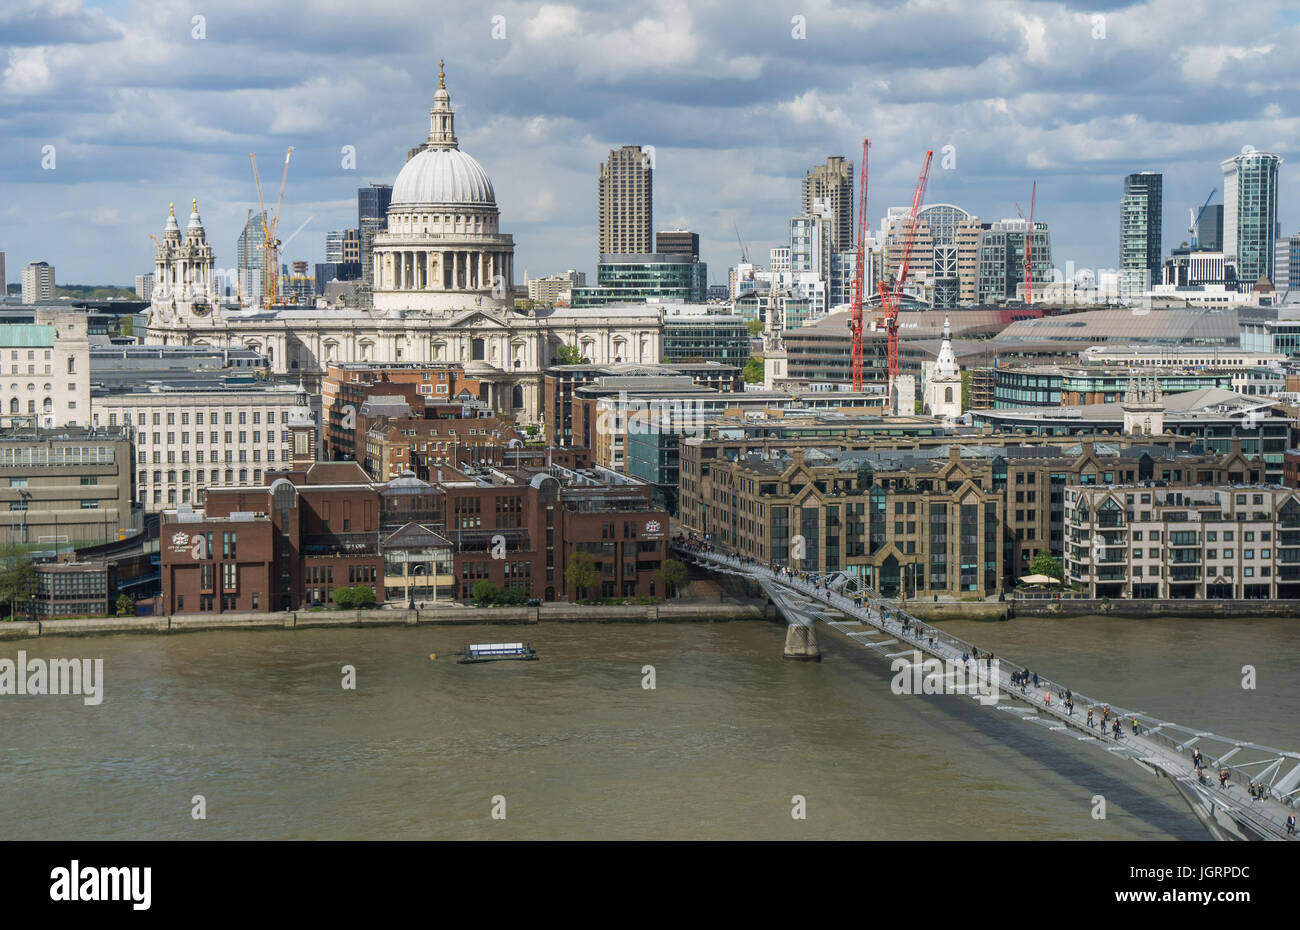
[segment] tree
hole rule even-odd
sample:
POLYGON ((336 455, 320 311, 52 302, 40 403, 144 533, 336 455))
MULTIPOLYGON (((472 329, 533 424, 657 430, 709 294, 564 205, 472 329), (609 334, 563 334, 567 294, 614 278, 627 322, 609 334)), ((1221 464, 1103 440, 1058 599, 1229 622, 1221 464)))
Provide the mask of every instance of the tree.
POLYGON ((10 545, 0 549, 0 604, 6 605, 11 616, 18 610, 22 610, 22 605, 34 591, 35 577, 32 560, 25 550, 18 546, 10 545))
POLYGON ((1060 563, 1048 550, 1040 549, 1033 558, 1030 568, 1031 574, 1038 574, 1047 576, 1058 580, 1062 580, 1062 571, 1060 563))
POLYGON ((343 587, 334 590, 332 598, 338 607, 346 610, 371 608, 376 602, 375 590, 371 587, 362 585, 343 587))
POLYGON ((125 594, 120 594, 116 601, 116 612, 118 616, 128 616, 134 613, 135 608, 135 604, 132 598, 125 594))
POLYGON ((495 583, 485 579, 475 583, 472 588, 472 595, 476 603, 480 606, 489 606, 495 604, 500 596, 501 590, 495 583))
POLYGON ((687 573, 684 564, 674 559, 666 559, 662 564, 661 568, 654 573, 655 578, 662 586, 667 596, 675 596, 679 588, 686 582, 687 573))
POLYGON ((743 378, 746 383, 762 383, 765 379, 765 372, 764 359, 760 356, 750 357, 743 369, 743 378))
POLYGON ((588 591, 599 581, 594 559, 590 553, 579 550, 573 554, 565 571, 565 583, 582 598, 586 598, 588 591))
POLYGON ((583 363, 583 358, 580 351, 576 345, 566 345, 561 346, 558 352, 557 359, 557 365, 574 365, 583 363))
POLYGON ((971 371, 963 369, 961 372, 961 394, 962 410, 967 412, 971 407, 972 379, 971 371))
POLYGON ((746 327, 750 336, 755 337, 759 335, 763 330, 764 326, 763 322, 757 319, 746 321, 746 327))

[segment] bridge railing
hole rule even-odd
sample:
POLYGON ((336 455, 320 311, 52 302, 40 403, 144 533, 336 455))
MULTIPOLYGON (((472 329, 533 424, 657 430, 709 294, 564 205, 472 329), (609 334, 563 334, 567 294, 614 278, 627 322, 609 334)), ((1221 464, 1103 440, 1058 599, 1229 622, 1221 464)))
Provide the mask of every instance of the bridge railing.
MULTIPOLYGON (((1069 689, 1077 714, 1069 714, 1058 704, 1050 704, 1031 689, 1011 685, 1011 672, 1030 679, 1032 671, 1012 661, 986 653, 997 660, 1000 673, 1007 672, 1006 683, 998 682, 1000 688, 1037 708, 1076 724, 1088 708, 1108 710, 1111 717, 1121 720, 1120 739, 1098 729, 1097 739, 1122 747, 1129 742, 1123 725, 1138 720, 1139 735, 1166 748, 1175 756, 1186 759, 1190 778, 1192 746, 1201 744, 1206 761, 1216 769, 1229 771, 1229 783, 1244 786, 1248 781, 1268 785, 1272 799, 1292 809, 1300 799, 1300 755, 1189 728, 1140 712, 1135 712, 1069 689)), ((740 574, 760 575, 827 602, 850 616, 866 610, 868 622, 879 622, 884 630, 923 651, 960 662, 962 656, 987 655, 979 646, 915 618, 857 579, 859 589, 851 597, 830 589, 834 577, 791 570, 774 571, 763 564, 714 549, 673 543, 686 553, 724 564, 740 574), (903 618, 907 620, 911 632, 903 630, 903 618)), ((1285 820, 1260 805, 1251 814, 1283 830, 1285 820)), ((1067 687, 1040 675, 1036 688, 1045 692, 1065 692, 1067 687)))

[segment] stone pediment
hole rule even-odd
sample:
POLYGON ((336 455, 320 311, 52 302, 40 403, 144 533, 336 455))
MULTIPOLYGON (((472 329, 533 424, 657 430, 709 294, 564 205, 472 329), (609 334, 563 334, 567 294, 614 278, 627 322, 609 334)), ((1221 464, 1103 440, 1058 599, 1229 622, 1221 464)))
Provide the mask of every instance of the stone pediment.
POLYGON ((452 317, 447 328, 457 329, 486 328, 509 330, 511 326, 504 316, 495 312, 476 309, 470 309, 452 317))

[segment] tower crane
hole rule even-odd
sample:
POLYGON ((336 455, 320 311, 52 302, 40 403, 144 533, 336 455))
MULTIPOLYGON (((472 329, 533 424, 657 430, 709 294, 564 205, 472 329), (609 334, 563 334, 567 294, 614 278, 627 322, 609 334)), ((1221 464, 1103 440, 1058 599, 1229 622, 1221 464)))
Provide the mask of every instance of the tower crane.
POLYGON ((1213 188, 1198 211, 1193 212, 1192 208, 1189 208, 1190 223, 1187 231, 1189 235, 1189 244, 1194 249, 1199 246, 1198 236, 1199 224, 1202 217, 1215 193, 1217 192, 1217 188, 1213 188))
POLYGON ((861 391, 863 387, 863 299, 865 288, 865 237, 867 226, 868 154, 870 144, 869 139, 864 138, 862 146, 855 269, 851 289, 851 315, 850 326, 852 333, 852 390, 861 391))
POLYGON ((291 155, 295 148, 291 146, 286 151, 279 194, 274 214, 268 217, 263 198, 255 155, 251 152, 249 156, 252 163, 264 236, 263 251, 264 272, 262 306, 268 310, 273 306, 278 295, 279 275, 279 248, 281 243, 276 237, 291 155))
POLYGON ((1034 219, 1036 196, 1036 179, 1031 190, 1031 208, 1028 218, 1018 204, 1016 204, 1017 210, 1021 218, 1027 221, 1028 227, 1025 240, 1024 253, 1024 267, 1025 301, 1027 305, 1033 302, 1032 259, 1032 251, 1034 228, 1034 219))
POLYGON ((898 341, 898 326, 899 306, 910 265, 910 260, 917 234, 919 213, 924 197, 933 151, 928 150, 914 192, 913 200, 908 217, 903 251, 898 273, 891 285, 887 285, 882 274, 879 286, 883 315, 882 321, 887 334, 888 396, 892 400, 894 386, 899 372, 898 341))
POLYGON ((749 263, 747 249, 739 232, 738 224, 733 221, 733 226, 735 230, 741 251, 741 259, 742 263, 749 263))

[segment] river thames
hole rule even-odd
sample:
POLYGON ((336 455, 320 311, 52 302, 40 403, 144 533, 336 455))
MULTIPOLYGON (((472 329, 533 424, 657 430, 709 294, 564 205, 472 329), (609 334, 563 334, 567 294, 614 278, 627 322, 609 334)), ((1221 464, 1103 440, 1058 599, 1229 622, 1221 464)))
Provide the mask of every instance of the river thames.
MULTIPOLYGON (((1102 750, 962 697, 894 695, 888 662, 822 629, 823 663, 783 662, 784 626, 761 621, 711 624, 595 624, 327 630, 42 639, 0 646, 0 657, 103 658, 104 702, 88 707, 76 696, 0 696, 0 839, 570 839, 1207 839, 1203 830, 1167 784, 1102 750), (459 666, 451 655, 468 642, 531 641, 543 660, 459 666), (356 690, 342 688, 344 665, 355 667, 356 690), (795 795, 804 798, 806 820, 790 816, 795 795), (191 817, 196 795, 204 797, 206 820, 191 817), (1105 820, 1092 817, 1097 794, 1107 802, 1105 820), (643 688, 645 666, 654 666, 655 688, 643 688)), ((1171 720, 1286 749, 1300 749, 1294 688, 1300 666, 1300 626, 1291 620, 1033 619, 996 623, 949 621, 943 628, 1086 693, 1171 720), (1255 666, 1258 688, 1242 689, 1242 666, 1255 666)))

